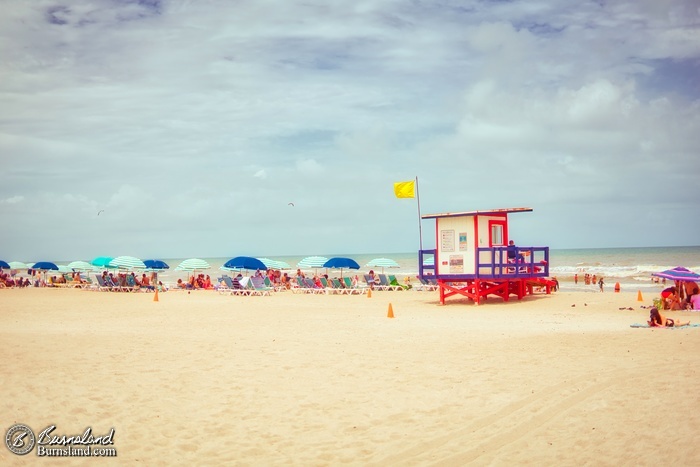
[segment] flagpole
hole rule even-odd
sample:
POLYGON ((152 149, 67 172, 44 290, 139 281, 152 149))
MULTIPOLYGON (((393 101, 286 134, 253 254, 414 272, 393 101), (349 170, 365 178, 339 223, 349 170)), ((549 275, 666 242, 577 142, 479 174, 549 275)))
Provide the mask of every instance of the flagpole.
POLYGON ((416 175, 415 182, 416 191, 417 207, 418 213, 419 235, 419 240, 420 248, 421 252, 423 250, 422 235, 422 226, 421 217, 420 202, 418 186, 418 178, 416 175))

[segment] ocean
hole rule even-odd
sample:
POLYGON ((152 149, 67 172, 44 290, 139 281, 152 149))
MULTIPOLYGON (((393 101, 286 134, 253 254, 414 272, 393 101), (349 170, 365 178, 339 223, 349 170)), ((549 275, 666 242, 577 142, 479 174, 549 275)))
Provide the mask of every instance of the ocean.
MULTIPOLYGON (((593 249, 550 249, 550 275, 557 278, 563 290, 585 290, 598 291, 598 285, 585 285, 583 281, 584 273, 595 274, 598 278, 603 277, 608 290, 612 290, 615 283, 619 282, 623 291, 628 290, 661 289, 664 284, 652 282, 651 272, 658 272, 678 266, 682 266, 696 272, 700 272, 700 246, 684 247, 597 248, 593 249), (579 276, 579 284, 574 284, 574 274, 579 276)), ((415 276, 418 272, 418 261, 417 252, 401 253, 339 254, 323 255, 327 257, 340 256, 353 258, 361 267, 360 272, 368 272, 367 263, 376 258, 390 258, 397 262, 400 267, 385 270, 385 272, 399 276, 415 276)), ((173 271, 184 258, 165 259, 172 268, 159 274, 162 282, 175 282, 178 278, 187 276, 187 272, 173 271)), ((225 272, 219 269, 230 257, 204 258, 212 267, 203 273, 211 275, 213 280, 225 272)), ((305 256, 277 256, 270 259, 287 262, 295 271, 297 263, 305 256)))

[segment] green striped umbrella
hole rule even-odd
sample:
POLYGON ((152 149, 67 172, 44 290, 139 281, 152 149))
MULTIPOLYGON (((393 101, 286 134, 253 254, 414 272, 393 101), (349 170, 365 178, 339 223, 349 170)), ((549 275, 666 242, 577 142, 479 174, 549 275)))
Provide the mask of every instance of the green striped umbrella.
POLYGON ((211 267, 208 262, 204 260, 196 258, 193 258, 182 261, 174 270, 183 271, 187 271, 189 272, 199 270, 205 270, 211 267))
POLYGON ((94 266, 89 263, 84 261, 73 261, 66 266, 72 270, 81 271, 90 271, 94 270, 94 266))
POLYGON ((26 270, 30 268, 29 265, 26 264, 22 262, 17 261, 13 261, 8 263, 10 267, 10 269, 15 270, 26 270))
POLYGON ((386 258, 375 258, 366 264, 366 267, 372 268, 376 268, 378 267, 382 269, 382 275, 384 272, 384 268, 400 268, 399 264, 393 260, 386 258))
POLYGON ((146 267, 142 260, 131 256, 120 256, 113 259, 109 262, 109 265, 116 268, 129 270, 136 269, 145 269, 146 267))

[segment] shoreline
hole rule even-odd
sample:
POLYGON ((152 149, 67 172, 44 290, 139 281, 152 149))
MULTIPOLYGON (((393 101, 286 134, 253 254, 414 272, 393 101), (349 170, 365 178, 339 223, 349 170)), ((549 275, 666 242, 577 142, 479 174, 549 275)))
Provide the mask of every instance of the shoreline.
MULTIPOLYGON (((0 367, 4 431, 13 423, 24 423, 37 431, 53 423, 58 433, 107 432, 114 427, 114 446, 121 462, 174 463, 262 463, 272 465, 353 465, 501 463, 580 463, 691 464, 700 462, 700 454, 693 447, 700 416, 686 409, 698 401, 696 365, 700 362, 700 329, 632 329, 629 324, 646 321, 652 297, 637 303, 636 292, 602 293, 561 292, 510 300, 490 299, 478 306, 459 300, 440 307, 437 292, 374 292, 372 297, 278 293, 270 297, 224 296, 212 291, 174 291, 159 294, 158 303, 150 293, 113 293, 44 288, 1 290, 0 334, 5 344, 0 367), (649 411, 660 390, 665 400, 684 402, 649 411), (395 319, 386 317, 391 302, 395 319)), ((671 316, 700 323, 700 313, 670 312, 671 316)), ((17 463, 23 459, 2 448, 0 461, 17 463)))

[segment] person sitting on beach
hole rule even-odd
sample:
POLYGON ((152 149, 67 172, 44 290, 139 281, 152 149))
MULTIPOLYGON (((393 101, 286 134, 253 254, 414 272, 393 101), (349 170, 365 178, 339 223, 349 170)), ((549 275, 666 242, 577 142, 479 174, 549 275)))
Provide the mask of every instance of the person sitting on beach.
POLYGON ((381 281, 378 275, 372 270, 370 270, 368 275, 370 279, 369 282, 368 280, 371 289, 373 289, 375 285, 380 285, 381 281))
POLYGON ((285 289, 289 290, 291 287, 290 278, 287 273, 286 271, 281 277, 281 284, 285 289))
POLYGON ((672 287, 665 289, 661 292, 661 296, 663 300, 665 310, 679 310, 682 308, 676 287, 672 287))
POLYGON ((692 294, 688 297, 687 304, 688 305, 687 309, 696 310, 700 310, 700 289, 697 287, 695 287, 692 292, 692 294))
POLYGON ((673 320, 662 315, 656 307, 652 307, 650 310, 650 319, 648 323, 650 327, 676 327, 688 325, 691 323, 689 322, 682 322, 673 320))
POLYGON ((177 281, 177 287, 183 289, 185 289, 187 286, 187 284, 183 282, 183 281, 180 277, 177 281))
POLYGON ((208 275, 205 276, 203 283, 203 288, 209 290, 213 288, 213 287, 210 276, 208 275))

